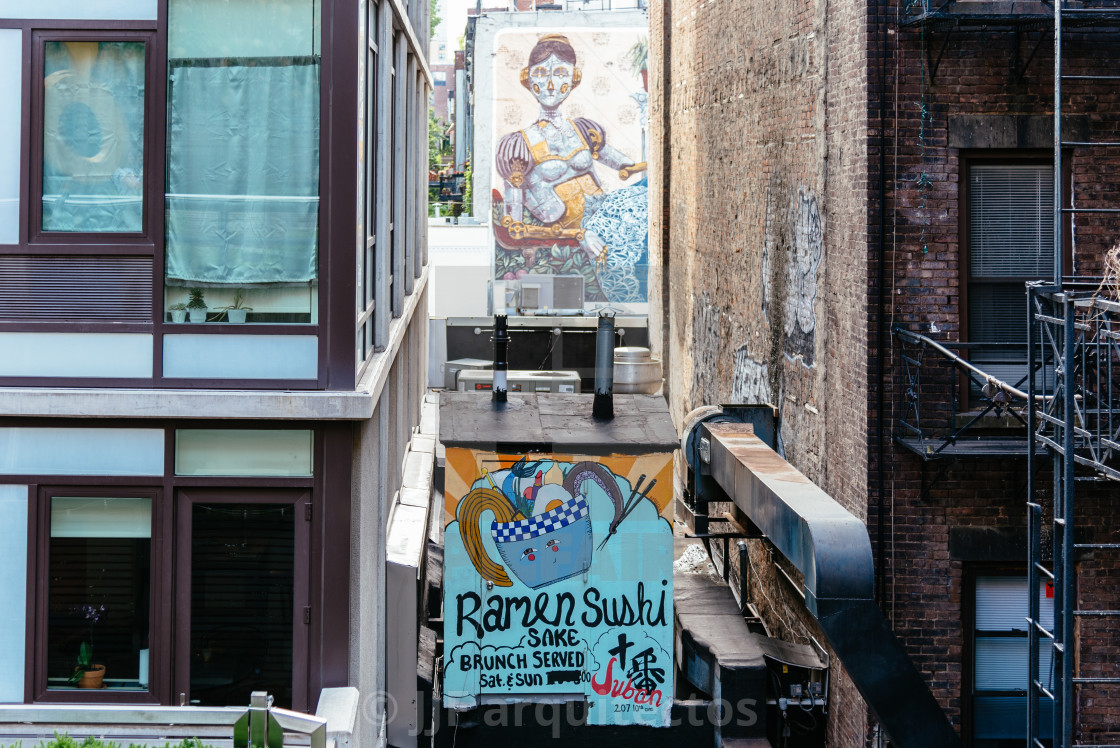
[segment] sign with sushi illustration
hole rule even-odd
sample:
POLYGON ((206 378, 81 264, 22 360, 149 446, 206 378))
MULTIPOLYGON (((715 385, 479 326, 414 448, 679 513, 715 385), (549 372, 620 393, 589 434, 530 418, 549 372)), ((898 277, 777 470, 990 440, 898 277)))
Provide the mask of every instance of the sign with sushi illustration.
POLYGON ((444 703, 453 709, 468 709, 490 701, 531 701, 543 697, 586 701, 588 724, 668 726, 673 690, 672 528, 671 524, 672 454, 589 456, 541 453, 505 454, 449 446, 446 452, 444 614, 444 703))

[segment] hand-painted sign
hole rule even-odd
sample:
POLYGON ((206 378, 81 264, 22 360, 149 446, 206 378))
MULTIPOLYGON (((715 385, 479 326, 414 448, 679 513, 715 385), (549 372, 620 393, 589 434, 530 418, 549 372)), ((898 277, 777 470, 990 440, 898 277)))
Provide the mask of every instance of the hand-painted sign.
POLYGON ((589 724, 668 726, 673 692, 672 531, 670 522, 671 454, 588 456, 549 454, 508 455, 465 448, 447 448, 446 479, 444 702, 450 708, 465 709, 478 705, 486 695, 529 702, 544 695, 587 699, 589 724))

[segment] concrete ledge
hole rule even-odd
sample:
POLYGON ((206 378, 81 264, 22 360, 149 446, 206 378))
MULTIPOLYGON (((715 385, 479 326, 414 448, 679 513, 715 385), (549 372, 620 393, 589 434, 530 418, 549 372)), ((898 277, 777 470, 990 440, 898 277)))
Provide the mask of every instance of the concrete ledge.
POLYGON ((376 355, 354 390, 340 391, 248 390, 124 388, 86 388, 0 387, 0 417, 204 419, 310 420, 323 421, 365 420, 372 417, 375 403, 379 398, 425 291, 430 270, 425 266, 400 316, 391 321, 388 345, 384 351, 376 355))
POLYGON ((338 748, 350 748, 357 723, 359 696, 359 690, 353 687, 323 688, 316 710, 316 716, 326 720, 328 746, 332 743, 338 748))
POLYGON ((371 393, 358 391, 338 392, 255 391, 61 388, 57 389, 29 388, 1 388, 0 393, 0 416, 88 418, 172 418, 195 419, 202 418, 288 420, 360 420, 372 417, 374 397, 371 393))

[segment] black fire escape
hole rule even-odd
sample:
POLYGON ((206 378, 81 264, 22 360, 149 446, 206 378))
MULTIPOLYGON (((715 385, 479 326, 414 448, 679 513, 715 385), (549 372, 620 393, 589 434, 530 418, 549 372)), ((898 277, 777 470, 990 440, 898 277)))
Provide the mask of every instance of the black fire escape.
MULTIPOLYGON (((1108 621, 1120 623, 1120 604, 1080 606, 1077 578, 1081 557, 1091 554, 1115 570, 1120 544, 1095 542, 1103 516, 1075 512, 1078 493, 1092 484, 1104 483, 1106 494, 1120 492, 1120 291, 1117 274, 1120 250, 1113 250, 1105 257, 1105 278, 1086 281, 1062 278, 1060 263, 1051 283, 1028 284, 1028 333, 1031 363, 1053 361, 1052 376, 1033 376, 1028 391, 1033 408, 1028 410, 1031 445, 1028 473, 1029 589, 1038 589, 1044 579, 1053 589, 1053 632, 1041 624, 1039 595, 1029 597, 1028 748, 1087 746, 1104 747, 1096 735, 1116 735, 1117 724, 1088 724, 1077 707, 1086 688, 1102 700, 1115 699, 1120 690, 1120 668, 1082 667, 1082 629, 1108 621), (1047 508, 1036 499, 1037 463, 1041 462, 1034 447, 1044 448, 1052 468, 1052 503, 1047 508), (1053 700, 1054 739, 1043 741, 1042 711, 1051 708, 1042 699, 1053 700), (1048 650, 1049 668, 1041 667, 1048 650)), ((1113 242, 1119 241, 1120 209, 1115 197, 1095 191, 1095 185, 1060 179, 1062 159, 1072 152, 1099 163, 1120 153, 1120 143, 1099 138, 1079 139, 1063 135, 1064 119, 1083 112, 1098 93, 1114 93, 1120 79, 1114 70, 1068 72, 1070 35, 1075 34, 1083 60, 1086 49, 1102 50, 1117 43, 1120 30, 1120 6, 1099 2, 1060 2, 1054 16, 1054 146, 1056 206, 1054 212, 1056 258, 1064 257, 1069 236, 1077 236, 1078 219, 1103 226, 1113 242), (1068 236, 1060 230, 1068 215, 1073 228, 1068 236)))
MULTIPOLYGON (((1054 177, 1054 269, 1050 279, 1027 284, 1028 312, 1026 363, 1022 380, 1002 382, 969 361, 974 344, 947 342, 898 327, 893 332, 900 347, 904 378, 895 441, 921 456, 925 464, 942 464, 968 457, 1026 457, 1029 557, 1028 590, 1047 589, 1045 603, 1053 602, 1053 625, 1047 628, 1039 594, 1028 594, 1028 748, 1114 748, 1120 724, 1094 724, 1111 718, 1087 699, 1113 703, 1120 694, 1120 664, 1084 664, 1082 634, 1087 624, 1112 623, 1111 651, 1116 651, 1115 627, 1120 621, 1120 594, 1114 603, 1091 603, 1078 597, 1078 574, 1082 560, 1092 557, 1107 579, 1095 578, 1093 588, 1116 593, 1120 543, 1097 542, 1111 517, 1083 509, 1075 515, 1078 495, 1120 496, 1120 249, 1106 257, 1104 278, 1076 278, 1063 275, 1063 258, 1071 257, 1080 219, 1083 231, 1120 243, 1120 201, 1076 169, 1062 169, 1062 159, 1099 164, 1120 158, 1120 137, 1092 136, 1070 123, 1100 115, 1098 94, 1120 93, 1120 72, 1100 63, 1097 70, 1085 70, 1120 42, 1120 3, 1116 0, 1025 2, 912 0, 909 26, 924 29, 928 71, 932 80, 952 35, 972 29, 1005 29, 1030 42, 1013 67, 1020 76, 1047 39, 1054 43, 1053 173, 1054 177), (1075 44, 1079 68, 1071 75, 1071 44, 1075 44), (1052 500, 1038 500, 1048 493, 1039 481, 1052 481, 1052 500)), ((1023 348, 1007 344, 1012 358, 1023 348)))

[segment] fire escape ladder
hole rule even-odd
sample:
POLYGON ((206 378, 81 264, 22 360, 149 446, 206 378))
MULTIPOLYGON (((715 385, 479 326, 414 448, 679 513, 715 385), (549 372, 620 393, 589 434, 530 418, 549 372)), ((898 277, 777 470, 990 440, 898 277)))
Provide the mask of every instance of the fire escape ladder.
POLYGON ((1054 606, 1052 631, 1044 627, 1039 593, 1028 594, 1028 745, 1032 748, 1072 748, 1080 739, 1101 748, 1097 733, 1111 733, 1110 727, 1085 724, 1077 707, 1081 687, 1107 691, 1103 698, 1114 698, 1120 687, 1120 669, 1091 668, 1092 677, 1081 676, 1082 653, 1077 650, 1086 628, 1102 621, 1120 623, 1120 610, 1078 608, 1077 562, 1085 553, 1117 553, 1120 543, 1085 542, 1095 529, 1075 513, 1077 486, 1120 480, 1120 304, 1117 299, 1115 267, 1107 269, 1105 282, 1063 278, 1062 265, 1067 237, 1076 236, 1077 217, 1120 214, 1120 205, 1092 194, 1085 184, 1079 192, 1072 177, 1063 178, 1062 160, 1073 148, 1090 159, 1096 154, 1115 159, 1120 142, 1088 139, 1064 140, 1062 121, 1083 112, 1071 111, 1076 104, 1095 97, 1100 87, 1120 85, 1120 75, 1079 70, 1067 74, 1069 29, 1078 29, 1079 61, 1102 58, 1083 54, 1088 43, 1117 43, 1120 7, 1100 7, 1097 2, 1059 1, 1054 14, 1054 215, 1055 267, 1052 281, 1028 284, 1029 395, 1028 422, 1028 522, 1029 544, 1028 590, 1040 590, 1044 582, 1054 606), (1036 489, 1038 464, 1048 457, 1053 467, 1053 506, 1043 506, 1036 489), (1044 734, 1042 714, 1052 708, 1053 735, 1044 734), (1049 652, 1049 668, 1041 668, 1049 652))

